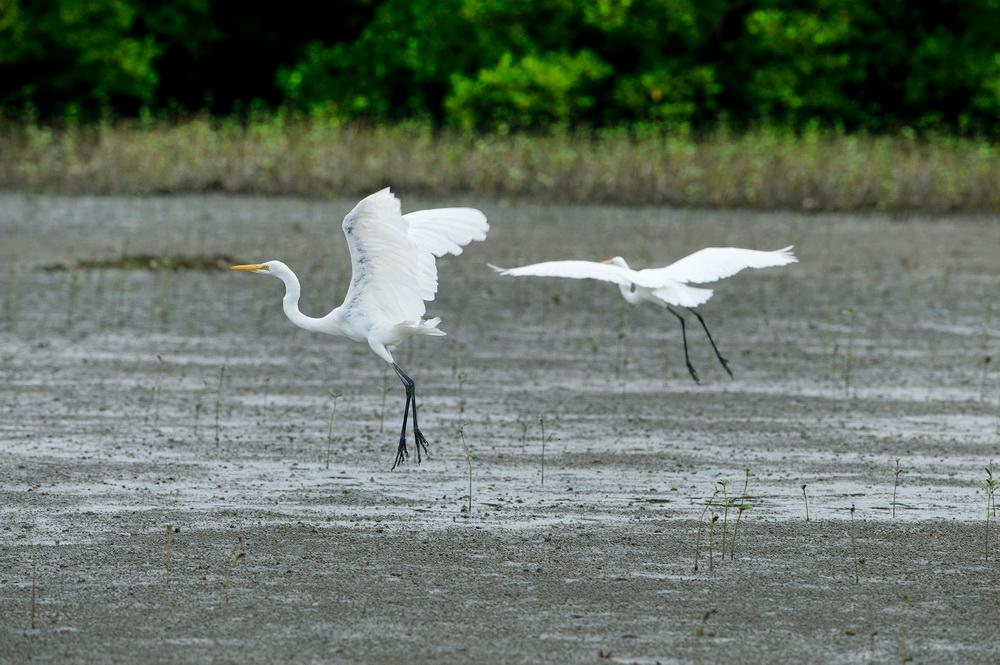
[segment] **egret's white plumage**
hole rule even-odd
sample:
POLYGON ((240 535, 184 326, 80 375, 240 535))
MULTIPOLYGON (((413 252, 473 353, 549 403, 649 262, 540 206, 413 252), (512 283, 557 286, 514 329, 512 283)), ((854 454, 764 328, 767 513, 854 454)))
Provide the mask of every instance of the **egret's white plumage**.
MULTIPOLYGON (((390 348, 415 335, 443 336, 438 318, 424 319, 426 301, 434 300, 438 287, 436 258, 449 254, 458 255, 469 242, 485 239, 489 226, 483 213, 473 208, 452 208, 424 210, 402 215, 399 200, 386 188, 361 200, 344 218, 343 227, 352 261, 352 279, 343 303, 324 317, 316 318, 303 315, 298 307, 300 288, 298 279, 288 266, 279 261, 236 266, 232 269, 268 274, 280 279, 285 284, 284 313, 294 324, 307 330, 345 337, 365 343, 397 372, 407 389, 407 410, 413 404, 414 434, 417 441, 418 461, 421 446, 426 444, 417 426, 417 414, 413 382, 394 361, 390 348)), ((405 458, 406 410, 396 463, 405 458)))
POLYGON ((694 308, 708 301, 713 295, 713 290, 689 285, 715 282, 749 268, 762 268, 786 265, 797 261, 790 246, 776 251, 765 251, 728 247, 702 249, 664 267, 632 270, 624 259, 618 256, 603 262, 572 260, 545 262, 508 269, 490 266, 502 275, 515 277, 534 276, 600 280, 617 284, 624 299, 631 304, 650 302, 666 308, 680 320, 684 337, 685 357, 690 375, 698 382, 698 376, 688 358, 685 320, 672 306, 685 307, 692 311, 702 325, 722 365, 731 376, 727 361, 719 353, 702 317, 694 308))

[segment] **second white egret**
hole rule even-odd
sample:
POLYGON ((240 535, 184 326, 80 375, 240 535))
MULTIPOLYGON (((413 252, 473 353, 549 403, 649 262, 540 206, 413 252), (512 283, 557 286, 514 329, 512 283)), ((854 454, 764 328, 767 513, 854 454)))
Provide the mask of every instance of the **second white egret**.
POLYGON ((687 369, 695 382, 701 381, 689 358, 685 317, 674 307, 684 307, 696 317, 703 328, 720 363, 729 375, 733 376, 727 359, 721 355, 703 318, 696 308, 709 300, 714 290, 689 285, 709 283, 734 275, 744 269, 783 266, 797 261, 790 246, 779 250, 767 251, 728 247, 702 249, 664 267, 632 270, 624 258, 619 256, 600 262, 577 260, 551 261, 507 269, 490 266, 502 275, 515 277, 532 276, 599 280, 618 284, 622 297, 632 305, 648 302, 665 308, 680 321, 687 369))

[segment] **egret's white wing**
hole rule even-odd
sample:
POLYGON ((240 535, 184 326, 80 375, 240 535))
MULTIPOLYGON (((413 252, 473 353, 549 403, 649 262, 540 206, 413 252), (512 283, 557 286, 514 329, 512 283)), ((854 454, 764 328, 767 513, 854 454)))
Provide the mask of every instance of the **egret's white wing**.
POLYGON ((747 268, 762 268, 785 265, 797 262, 797 258, 791 253, 792 245, 781 250, 771 251, 762 251, 730 247, 722 248, 706 248, 693 253, 663 268, 649 269, 637 271, 642 279, 661 283, 676 282, 708 283, 731 276, 747 268))
POLYGON ((575 279, 591 279, 615 283, 628 286, 636 283, 635 276, 635 271, 609 264, 578 260, 564 260, 539 263, 515 268, 507 269, 490 266, 501 275, 517 277, 528 276, 557 277, 575 279))
POLYGON ((408 236, 419 250, 417 277, 422 298, 429 301, 434 299, 438 285, 435 257, 439 257, 449 254, 458 255, 462 253, 463 247, 471 242, 484 240, 489 229, 485 216, 480 210, 469 208, 447 208, 416 211, 402 216, 408 226, 408 236))
POLYGON ((419 279, 421 267, 420 254, 416 244, 410 239, 408 224, 402 217, 399 200, 386 188, 365 198, 344 218, 343 227, 352 259, 352 279, 344 304, 345 309, 362 311, 390 323, 419 320, 425 312, 424 299, 427 290, 421 288, 419 279))

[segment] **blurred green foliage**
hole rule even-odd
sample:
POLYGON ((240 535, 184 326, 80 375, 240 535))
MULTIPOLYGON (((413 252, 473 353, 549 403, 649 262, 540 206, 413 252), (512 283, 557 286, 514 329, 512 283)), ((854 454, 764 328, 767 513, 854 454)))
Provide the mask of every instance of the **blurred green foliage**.
POLYGON ((249 110, 287 108, 341 120, 418 120, 464 128, 496 130, 657 124, 686 127, 775 123, 799 128, 816 125, 880 131, 907 127, 993 133, 1000 129, 1000 0, 503 0, 337 0, 328 2, 244 0, 0 0, 0 104, 11 114, 27 112, 44 117, 191 113, 240 114, 249 110))

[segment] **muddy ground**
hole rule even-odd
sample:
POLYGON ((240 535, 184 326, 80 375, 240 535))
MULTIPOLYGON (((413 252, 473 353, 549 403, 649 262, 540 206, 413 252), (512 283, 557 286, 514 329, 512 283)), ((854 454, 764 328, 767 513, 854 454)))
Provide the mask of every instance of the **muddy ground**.
POLYGON ((869 662, 996 663, 999 655, 1000 528, 986 536, 985 466, 1000 458, 1000 371, 985 358, 1000 351, 1000 226, 996 218, 927 219, 523 205, 476 200, 403 201, 405 210, 445 203, 480 205, 494 226, 489 241, 439 263, 441 290, 428 315, 442 316, 446 339, 421 338, 396 353, 415 380, 432 459, 389 472, 402 405, 402 387, 365 346, 292 328, 280 310, 281 284, 264 276, 209 270, 43 269, 142 254, 287 261, 303 278, 303 310, 317 316, 340 302, 350 270, 339 221, 354 202, 211 197, 69 198, 0 195, 0 662, 220 662, 455 663, 620 662, 653 663, 869 662), (601 259, 618 252, 638 266, 661 264, 705 245, 769 248, 795 243, 800 265, 745 273, 725 282, 702 310, 736 376, 727 378, 695 323, 689 336, 701 386, 687 377, 676 319, 658 310, 629 307, 611 285, 497 278, 487 267, 560 257, 601 259), (471 514, 468 469, 458 428, 472 450, 471 514), (330 437, 331 389, 341 393, 330 437))

